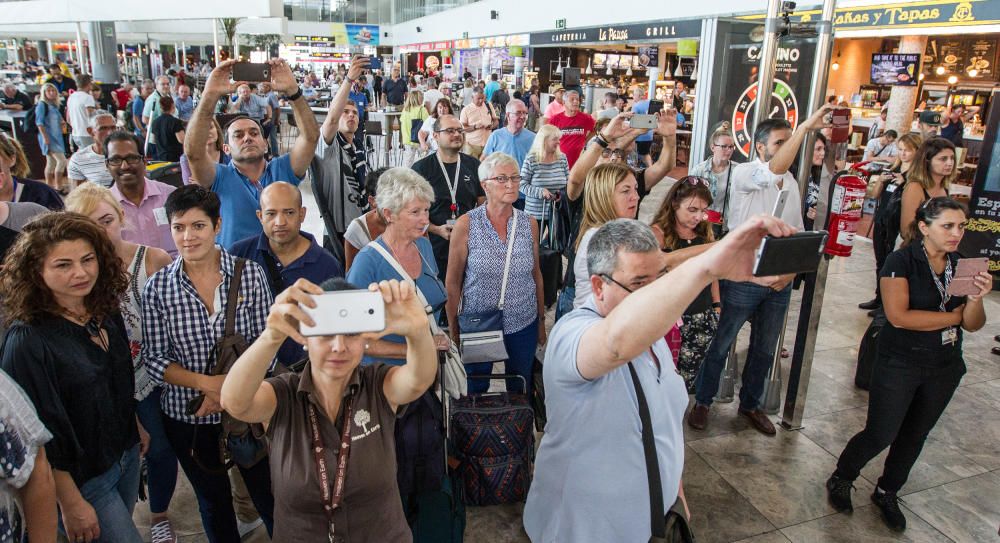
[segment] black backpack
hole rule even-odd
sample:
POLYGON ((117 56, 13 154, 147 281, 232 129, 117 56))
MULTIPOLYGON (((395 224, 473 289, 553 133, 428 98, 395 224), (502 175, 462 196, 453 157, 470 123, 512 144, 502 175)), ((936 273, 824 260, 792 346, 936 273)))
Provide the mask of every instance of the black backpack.
MULTIPOLYGON (((37 108, 33 107, 28 109, 23 121, 22 130, 25 135, 33 135, 38 133, 37 118, 35 112, 37 108)), ((47 117, 48 109, 48 104, 44 102, 41 102, 44 106, 47 117)))
POLYGON ((887 322, 884 312, 880 310, 875 316, 865 333, 859 347, 858 359, 855 377, 855 385, 859 388, 865 390, 869 390, 872 372, 877 356, 879 335, 887 322))

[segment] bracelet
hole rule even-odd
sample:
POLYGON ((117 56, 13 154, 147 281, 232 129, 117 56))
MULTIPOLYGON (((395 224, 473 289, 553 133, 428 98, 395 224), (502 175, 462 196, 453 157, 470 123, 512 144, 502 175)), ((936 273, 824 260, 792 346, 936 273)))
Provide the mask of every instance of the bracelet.
POLYGON ((296 92, 294 94, 285 96, 285 99, 289 101, 294 101, 303 96, 303 92, 301 88, 302 87, 298 87, 296 92))
POLYGON ((610 143, 604 138, 602 134, 598 133, 595 138, 596 143, 603 148, 606 149, 609 147, 610 143))

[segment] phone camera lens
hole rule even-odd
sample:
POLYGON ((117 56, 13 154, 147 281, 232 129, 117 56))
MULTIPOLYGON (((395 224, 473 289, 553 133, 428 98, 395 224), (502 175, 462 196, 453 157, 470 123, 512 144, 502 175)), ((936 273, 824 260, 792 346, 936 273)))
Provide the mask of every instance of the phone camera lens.
POLYGON ((371 308, 368 310, 368 314, 371 315, 373 315, 375 311, 373 310, 375 309, 371 308))

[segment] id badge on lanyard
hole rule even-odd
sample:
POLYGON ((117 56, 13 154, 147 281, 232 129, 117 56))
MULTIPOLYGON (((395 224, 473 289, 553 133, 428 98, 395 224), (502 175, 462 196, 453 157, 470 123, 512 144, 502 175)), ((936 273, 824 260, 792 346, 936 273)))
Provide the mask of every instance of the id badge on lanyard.
MULTIPOLYGON (((946 264, 944 274, 944 281, 942 282, 931 265, 925 247, 922 248, 927 259, 929 271, 936 288, 940 294, 941 300, 939 307, 942 312, 947 312, 947 305, 952 297, 946 293, 953 277, 953 271, 950 257, 945 256, 946 264)), ((943 346, 954 345, 958 342, 958 329, 954 325, 941 331, 941 341, 943 346)))
POLYGON ((456 165, 456 170, 453 179, 449 179, 448 173, 442 160, 441 159, 439 154, 436 155, 437 160, 448 187, 451 198, 450 210, 451 214, 451 219, 448 223, 453 225, 458 216, 457 191, 459 179, 461 162, 461 155, 456 165))

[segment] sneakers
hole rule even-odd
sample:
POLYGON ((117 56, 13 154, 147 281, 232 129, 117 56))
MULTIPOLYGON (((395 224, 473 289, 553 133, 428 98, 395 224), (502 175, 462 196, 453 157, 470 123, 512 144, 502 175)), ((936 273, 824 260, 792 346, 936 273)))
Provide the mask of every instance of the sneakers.
POLYGON ((853 481, 843 479, 834 474, 826 481, 826 486, 828 493, 828 501, 838 512, 852 512, 853 508, 851 492, 854 488, 853 481))
POLYGON ((866 310, 872 310, 881 307, 880 301, 876 298, 866 302, 862 303, 858 305, 859 309, 866 310))
POLYGON ((253 521, 247 522, 237 519, 238 529, 239 534, 241 539, 245 538, 249 534, 257 528, 263 524, 262 518, 258 517, 253 521))
POLYGON ((904 531, 906 527, 906 520, 899 506, 899 498, 895 492, 884 492, 877 487, 871 497, 872 502, 881 510, 884 522, 892 530, 898 532, 904 531))
POLYGON ((163 520, 151 526, 151 543, 177 543, 177 536, 173 529, 169 520, 163 520))
POLYGON ((698 404, 696 403, 689 414, 688 419, 688 425, 692 428, 698 430, 703 430, 706 428, 709 414, 709 406, 698 404))

